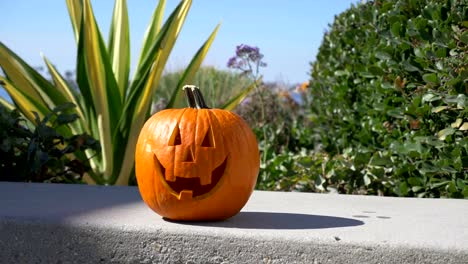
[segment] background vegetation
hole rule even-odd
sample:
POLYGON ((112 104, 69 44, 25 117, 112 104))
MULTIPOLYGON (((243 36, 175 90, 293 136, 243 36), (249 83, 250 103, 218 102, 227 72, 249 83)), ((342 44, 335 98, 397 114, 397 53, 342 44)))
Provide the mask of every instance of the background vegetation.
MULTIPOLYGON (((467 46, 468 42, 468 3, 464 1, 439 1, 400 0, 396 1, 371 1, 354 6, 338 16, 325 35, 316 60, 311 65, 311 81, 304 93, 304 86, 298 88, 301 98, 298 112, 290 108, 283 113, 272 114, 276 119, 254 126, 262 151, 262 167, 257 189, 326 192, 399 196, 436 197, 468 197, 468 120, 467 116, 468 72, 467 46)), ((251 101, 273 103, 278 97, 251 101)))
MULTIPOLYGON (((224 70, 220 70, 210 66, 206 66, 199 69, 192 79, 191 84, 195 85, 201 88, 206 99, 208 106, 216 108, 221 108, 231 99, 237 96, 246 87, 252 84, 252 81, 244 76, 240 76, 232 72, 224 70)), ((163 75, 159 83, 153 98, 153 112, 165 108, 173 90, 177 85, 184 73, 183 69, 175 72, 169 72, 163 75)), ((173 107, 178 108, 186 107, 186 102, 184 98, 180 97, 179 100, 175 102, 173 107)))
MULTIPOLYGON (((245 118, 257 135, 261 152, 261 166, 257 189, 268 190, 324 192, 397 196, 468 198, 468 184, 468 4, 467 0, 381 0, 363 2, 338 15, 325 34, 317 57, 311 64, 309 81, 296 85, 261 82, 261 69, 267 65, 259 48, 241 44, 236 48, 234 57, 228 60, 228 66, 232 71, 219 70, 211 67, 203 67, 192 77, 192 83, 200 86, 211 106, 233 108, 235 104, 228 104, 234 99, 240 102, 246 95, 238 96, 248 84, 254 83, 251 93, 233 110, 245 118)), ((153 98, 153 111, 167 107, 174 87, 178 87, 185 72, 165 73, 160 80, 153 98)), ((185 106, 179 97, 171 106, 185 106)))

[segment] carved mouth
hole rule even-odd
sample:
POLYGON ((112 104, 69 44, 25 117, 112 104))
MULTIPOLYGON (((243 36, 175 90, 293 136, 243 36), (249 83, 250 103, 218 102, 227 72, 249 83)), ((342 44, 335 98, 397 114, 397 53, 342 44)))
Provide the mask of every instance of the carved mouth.
POLYGON ((175 176, 175 181, 170 181, 166 180, 166 176, 165 172, 166 170, 159 161, 155 155, 155 160, 158 164, 161 171, 162 179, 173 192, 177 193, 178 198, 181 199, 186 197, 189 198, 193 198, 204 195, 214 189, 223 176, 227 163, 227 157, 222 163, 222 164, 214 169, 211 174, 211 184, 202 185, 199 177, 194 177, 188 178, 175 176))

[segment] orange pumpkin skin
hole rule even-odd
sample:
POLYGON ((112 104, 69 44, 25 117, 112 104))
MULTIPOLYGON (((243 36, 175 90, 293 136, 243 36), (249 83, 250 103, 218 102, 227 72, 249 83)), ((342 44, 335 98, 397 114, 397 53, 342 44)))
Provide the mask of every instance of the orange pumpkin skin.
POLYGON ((145 124, 140 133, 136 147, 135 160, 136 176, 140 193, 144 201, 150 208, 163 217, 174 220, 192 221, 209 220, 221 220, 226 219, 238 213, 246 203, 254 189, 259 171, 260 160, 258 146, 255 135, 241 117, 231 112, 219 109, 205 109, 186 108, 182 109, 167 109, 153 115, 145 124))

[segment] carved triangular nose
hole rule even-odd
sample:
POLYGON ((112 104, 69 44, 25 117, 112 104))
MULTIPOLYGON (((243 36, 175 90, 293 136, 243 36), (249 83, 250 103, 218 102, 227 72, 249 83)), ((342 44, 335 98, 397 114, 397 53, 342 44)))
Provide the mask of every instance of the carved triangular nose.
POLYGON ((195 160, 194 155, 193 157, 193 152, 191 147, 187 148, 184 152, 186 152, 183 154, 185 154, 183 159, 182 162, 194 162, 195 160))

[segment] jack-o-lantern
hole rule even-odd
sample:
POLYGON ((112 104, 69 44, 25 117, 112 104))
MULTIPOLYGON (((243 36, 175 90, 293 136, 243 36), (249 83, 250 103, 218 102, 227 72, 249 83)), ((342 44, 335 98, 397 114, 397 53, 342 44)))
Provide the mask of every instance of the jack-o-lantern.
POLYGON ((174 220, 222 220, 230 217, 238 213, 248 200, 255 186, 259 169, 260 162, 258 146, 256 138, 252 131, 241 117, 229 111, 208 108, 198 87, 185 85, 184 90, 189 103, 190 107, 181 109, 169 109, 158 112, 147 121, 141 131, 137 143, 135 157, 136 174, 139 190, 143 199, 148 206, 163 217, 174 220))

